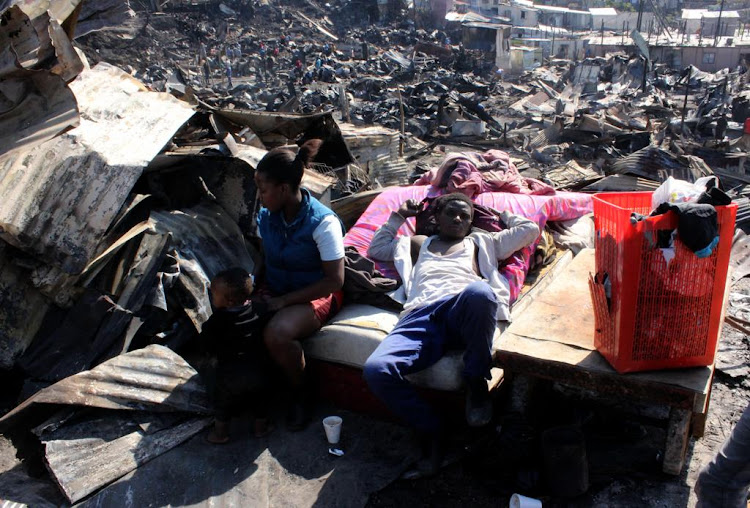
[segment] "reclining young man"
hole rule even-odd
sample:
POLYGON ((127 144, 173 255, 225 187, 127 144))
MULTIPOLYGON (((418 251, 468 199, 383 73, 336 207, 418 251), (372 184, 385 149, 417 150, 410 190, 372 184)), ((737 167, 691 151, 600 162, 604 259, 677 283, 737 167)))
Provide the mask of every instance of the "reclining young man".
POLYGON ((493 234, 471 229, 474 208, 471 200, 463 194, 455 193, 439 197, 435 202, 435 213, 439 234, 428 237, 418 235, 396 238, 397 232, 406 219, 418 214, 419 204, 411 199, 403 204, 375 234, 368 250, 369 258, 384 261, 393 261, 403 281, 400 298, 404 303, 404 310, 396 326, 366 361, 363 375, 372 392, 388 406, 391 411, 417 430, 426 446, 425 458, 419 462, 413 477, 433 475, 439 469, 443 454, 441 442, 443 424, 432 408, 420 398, 405 376, 426 369, 440 360, 449 349, 464 350, 464 378, 467 386, 466 419, 470 426, 484 426, 492 419, 492 405, 486 382, 490 377, 492 340, 498 320, 509 320, 509 283, 498 271, 498 263, 534 241, 541 234, 537 223, 504 211, 500 216, 508 229, 493 234))

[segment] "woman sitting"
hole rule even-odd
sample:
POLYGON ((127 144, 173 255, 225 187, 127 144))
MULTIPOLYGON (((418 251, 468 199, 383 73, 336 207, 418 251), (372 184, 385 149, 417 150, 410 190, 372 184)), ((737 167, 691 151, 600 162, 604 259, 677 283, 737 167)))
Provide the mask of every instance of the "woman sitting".
POLYGON ((304 373, 305 360, 300 341, 314 333, 341 308, 343 295, 341 291, 344 279, 344 228, 335 213, 315 199, 308 191, 300 186, 305 167, 313 160, 321 144, 321 140, 310 140, 301 146, 297 155, 287 149, 279 148, 271 150, 259 163, 255 173, 255 180, 262 206, 258 216, 258 227, 263 245, 265 268, 266 299, 270 309, 277 312, 264 329, 264 340, 271 357, 282 370, 291 387, 292 402, 287 419, 287 427, 291 430, 302 430, 310 420, 310 408, 305 392, 304 373))

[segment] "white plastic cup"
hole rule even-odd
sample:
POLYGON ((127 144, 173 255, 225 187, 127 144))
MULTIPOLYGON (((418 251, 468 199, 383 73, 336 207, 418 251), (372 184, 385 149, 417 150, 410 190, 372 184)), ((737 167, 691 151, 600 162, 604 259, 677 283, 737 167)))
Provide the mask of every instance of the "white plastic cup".
POLYGON ((327 439, 330 444, 335 444, 339 443, 341 431, 342 422, 342 418, 337 416, 330 416, 323 419, 323 424, 327 439))
POLYGON ((509 508, 542 508, 542 503, 539 499, 528 497, 515 493, 510 497, 509 508))

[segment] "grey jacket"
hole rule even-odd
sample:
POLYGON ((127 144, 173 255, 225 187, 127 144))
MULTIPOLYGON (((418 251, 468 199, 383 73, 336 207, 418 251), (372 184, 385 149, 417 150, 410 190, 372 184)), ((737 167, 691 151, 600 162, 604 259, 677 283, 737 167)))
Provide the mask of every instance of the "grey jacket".
MULTIPOLYGON (((508 258, 515 252, 532 243, 541 234, 537 223, 523 217, 511 214, 506 211, 500 215, 507 228, 501 232, 489 233, 474 230, 469 236, 477 245, 478 266, 481 276, 490 284, 498 299, 497 320, 510 321, 510 293, 508 280, 498 272, 498 262, 508 258)), ((396 268, 403 282, 402 286, 389 296, 402 303, 406 302, 411 286, 413 270, 409 235, 396 238, 398 230, 406 219, 394 211, 386 223, 377 230, 368 249, 368 256, 373 259, 383 261, 393 261, 396 268)))

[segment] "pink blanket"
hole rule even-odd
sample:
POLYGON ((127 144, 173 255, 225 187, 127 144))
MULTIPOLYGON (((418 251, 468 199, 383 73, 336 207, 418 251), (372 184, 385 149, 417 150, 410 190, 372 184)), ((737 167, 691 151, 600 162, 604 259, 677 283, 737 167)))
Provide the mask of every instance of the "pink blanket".
MULTIPOLYGON (((493 192, 477 195, 475 202, 500 210, 508 210, 512 213, 529 218, 537 222, 542 229, 548 221, 559 221, 575 219, 593 211, 591 195, 579 193, 561 192, 547 196, 493 192)), ((361 255, 366 255, 368 246, 375 232, 388 218, 391 212, 397 210, 402 203, 410 198, 419 201, 428 196, 437 196, 443 193, 433 186, 410 186, 387 189, 373 201, 346 235, 344 241, 345 245, 355 247, 361 255)), ((516 299, 524 283, 530 260, 538 242, 536 242, 516 253, 502 264, 500 271, 510 283, 511 303, 516 299)), ((391 265, 384 263, 376 263, 377 268, 388 277, 397 278, 397 273, 391 265)), ((414 220, 412 217, 399 229, 399 235, 414 235, 414 220)))
POLYGON ((556 193, 555 189, 542 181, 522 176, 516 167, 510 160, 509 153, 493 149, 483 153, 473 152, 449 153, 440 166, 423 175, 417 180, 416 185, 431 185, 441 188, 446 188, 447 192, 461 192, 472 198, 482 193, 491 192, 503 192, 538 195, 551 195, 556 193))

